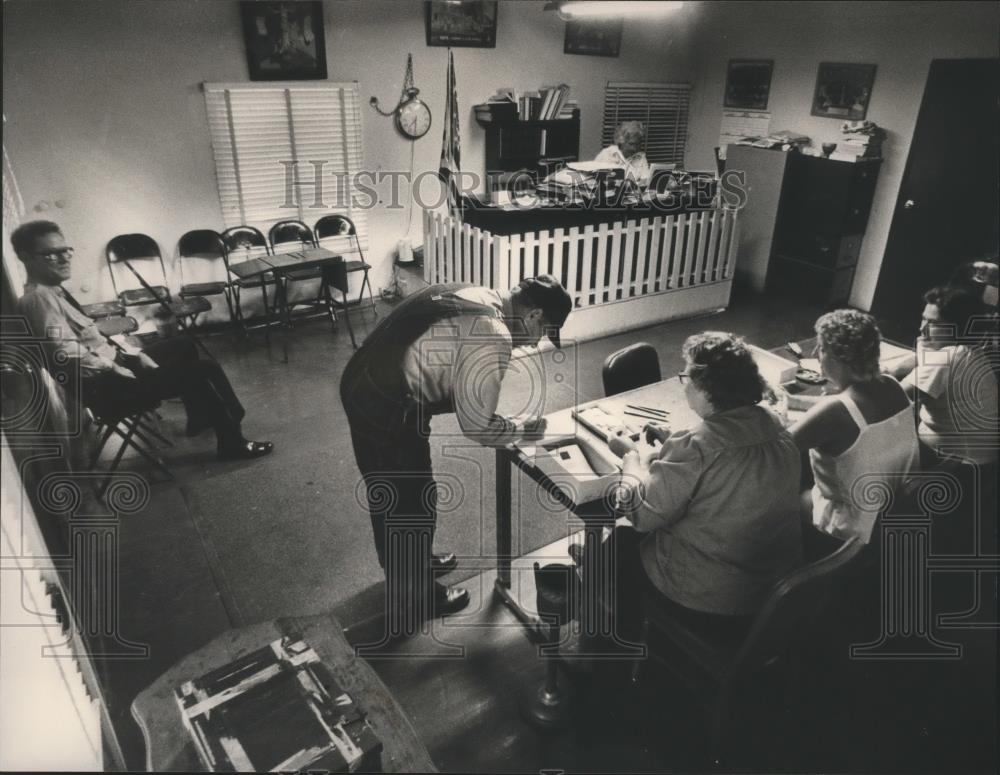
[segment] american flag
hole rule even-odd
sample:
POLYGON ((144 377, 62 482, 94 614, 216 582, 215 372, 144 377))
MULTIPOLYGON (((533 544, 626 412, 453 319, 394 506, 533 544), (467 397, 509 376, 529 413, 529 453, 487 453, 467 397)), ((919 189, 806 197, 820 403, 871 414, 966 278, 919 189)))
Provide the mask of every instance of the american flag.
POLYGON ((438 174, 448 191, 449 209, 453 211, 459 206, 458 183, 460 167, 460 136, 457 91, 453 53, 449 49, 446 88, 446 102, 441 155, 438 174))

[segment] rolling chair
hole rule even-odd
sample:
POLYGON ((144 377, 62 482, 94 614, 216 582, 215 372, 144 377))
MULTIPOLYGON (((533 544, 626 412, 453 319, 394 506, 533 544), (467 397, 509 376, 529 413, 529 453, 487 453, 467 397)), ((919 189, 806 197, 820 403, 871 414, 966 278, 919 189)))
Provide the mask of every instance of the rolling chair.
POLYGON ((179 294, 180 299, 221 295, 225 298, 231 321, 235 320, 230 288, 232 280, 224 260, 225 249, 219 234, 213 230, 201 229, 186 232, 180 239, 178 245, 178 263, 181 275, 181 288, 179 294), (184 274, 185 258, 189 262, 195 259, 212 262, 221 261, 226 273, 226 279, 191 283, 184 283, 184 274))
MULTIPOLYGON (((261 231, 249 225, 240 225, 226 229, 220 235, 223 247, 223 258, 229 275, 232 265, 264 255, 271 255, 270 245, 261 231)), ((247 279, 232 278, 231 285, 234 301, 236 319, 244 335, 246 334, 245 318, 242 306, 242 290, 249 288, 261 288, 265 319, 269 321, 271 313, 267 293, 267 285, 274 286, 274 277, 270 272, 247 279)))
POLYGON ((212 304, 202 297, 192 296, 178 302, 174 302, 166 285, 167 281, 165 267, 159 246, 155 240, 147 235, 139 233, 117 235, 107 244, 105 252, 106 261, 116 295, 125 307, 165 304, 174 316, 181 319, 189 319, 193 323, 197 315, 210 309, 212 304), (162 285, 155 285, 147 280, 152 292, 140 284, 139 288, 119 290, 116 270, 122 263, 131 266, 133 271, 141 273, 135 266, 134 262, 142 262, 159 266, 162 285))
POLYGON ((358 300, 359 305, 363 300, 363 293, 366 285, 368 288, 373 312, 378 315, 373 293, 369 278, 370 265, 365 260, 355 225, 352 219, 346 215, 332 214, 320 218, 315 224, 314 233, 318 245, 323 239, 341 237, 346 238, 349 245, 352 236, 360 260, 345 261, 345 269, 348 274, 360 271, 364 273, 358 300))
MULTIPOLYGON (((848 574, 865 545, 853 536, 829 555, 793 571, 777 582, 742 640, 718 636, 710 637, 677 620, 651 593, 644 594, 644 617, 641 639, 647 646, 649 656, 661 663, 692 690, 693 694, 703 703, 710 719, 709 750, 712 761, 719 763, 724 753, 723 738, 734 692, 742 680, 764 669, 783 668, 789 686, 796 680, 798 639, 820 620, 841 579, 848 574), (657 642, 657 649, 649 647, 650 635, 654 630, 664 637, 657 642)), ((633 681, 639 681, 643 662, 637 660, 633 668, 633 681)))
POLYGON ((650 343, 636 343, 609 355, 604 363, 602 373, 605 395, 609 397, 623 392, 661 381, 661 374, 657 352, 650 343))

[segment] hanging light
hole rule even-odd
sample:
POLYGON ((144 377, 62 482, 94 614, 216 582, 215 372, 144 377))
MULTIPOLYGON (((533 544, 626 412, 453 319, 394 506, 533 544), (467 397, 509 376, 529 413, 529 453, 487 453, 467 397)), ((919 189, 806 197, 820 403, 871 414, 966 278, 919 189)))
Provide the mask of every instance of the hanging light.
POLYGON ((633 2, 617 0, 557 0, 546 4, 545 10, 556 10, 561 19, 565 20, 610 17, 627 17, 631 18, 661 16, 676 12, 685 4, 679 1, 651 0, 640 2, 633 2))

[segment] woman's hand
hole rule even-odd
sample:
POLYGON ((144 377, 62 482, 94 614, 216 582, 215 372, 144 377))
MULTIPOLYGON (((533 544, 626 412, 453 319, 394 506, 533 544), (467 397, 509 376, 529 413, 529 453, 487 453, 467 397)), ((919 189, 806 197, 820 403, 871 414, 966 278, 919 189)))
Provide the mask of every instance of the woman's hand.
POLYGON ((644 432, 646 443, 651 445, 655 442, 662 444, 670 435, 670 430, 668 426, 655 423, 647 423, 644 428, 644 432))
POLYGON ((613 453, 620 458, 630 451, 637 451, 637 447, 628 434, 628 429, 620 428, 608 440, 608 446, 613 453))

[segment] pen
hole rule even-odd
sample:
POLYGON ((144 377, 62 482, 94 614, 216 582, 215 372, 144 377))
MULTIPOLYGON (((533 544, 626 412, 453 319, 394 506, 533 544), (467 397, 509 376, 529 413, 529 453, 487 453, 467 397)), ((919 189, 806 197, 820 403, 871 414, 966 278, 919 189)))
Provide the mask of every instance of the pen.
POLYGON ((640 413, 626 410, 624 413, 626 415, 634 416, 650 420, 655 420, 662 421, 666 419, 666 417, 658 415, 653 415, 640 413))
POLYGON ((666 415, 670 413, 665 410, 654 408, 636 405, 627 405, 627 408, 660 415, 666 415))

